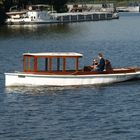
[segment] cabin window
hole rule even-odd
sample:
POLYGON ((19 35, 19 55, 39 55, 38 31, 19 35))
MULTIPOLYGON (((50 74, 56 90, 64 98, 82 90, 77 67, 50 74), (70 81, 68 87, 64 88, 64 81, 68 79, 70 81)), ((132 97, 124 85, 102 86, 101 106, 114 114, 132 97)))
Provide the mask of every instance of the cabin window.
POLYGON ((38 58, 37 61, 37 71, 46 71, 47 67, 44 65, 46 60, 43 58, 38 58))
POLYGON ((52 61, 52 65, 53 63, 52 68, 54 71, 59 70, 60 70, 60 59, 59 58, 57 59, 58 58, 53 58, 52 61), (57 65, 58 62, 59 65, 57 65))
POLYGON ((53 58, 38 58, 37 61, 37 71, 53 71, 57 70, 56 63, 57 63, 57 59, 53 58))
POLYGON ((59 58, 45 58, 45 67, 46 69, 44 70, 49 71, 58 71, 62 69, 61 65, 62 67, 62 60, 59 58))
POLYGON ((72 70, 76 71, 75 70, 77 71, 79 66, 77 65, 79 65, 78 61, 78 57, 76 58, 77 57, 72 58, 60 57, 46 57, 30 56, 24 56, 24 71, 31 72, 41 72, 50 71, 48 72, 57 71, 61 71, 63 72, 71 70, 74 71, 72 70))
POLYGON ((26 57, 24 61, 24 71, 34 71, 34 58, 32 57, 26 57))
POLYGON ((37 71, 59 71, 72 70, 72 67, 74 71, 75 67, 75 59, 63 58, 37 58, 37 71))
POLYGON ((77 62, 75 58, 71 59, 72 58, 66 58, 65 60, 65 64, 64 63, 62 58, 62 65, 61 63, 62 69, 63 71, 64 69, 67 70, 76 70, 78 66, 76 66, 76 62, 77 62), (65 65, 65 67, 65 68, 62 67, 65 65))

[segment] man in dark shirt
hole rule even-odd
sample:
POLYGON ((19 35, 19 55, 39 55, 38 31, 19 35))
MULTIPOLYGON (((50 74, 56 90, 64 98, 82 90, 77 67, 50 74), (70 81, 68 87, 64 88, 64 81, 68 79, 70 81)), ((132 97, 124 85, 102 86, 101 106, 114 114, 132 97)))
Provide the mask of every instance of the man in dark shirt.
POLYGON ((102 54, 100 52, 98 55, 99 61, 99 65, 98 63, 96 71, 103 71, 105 67, 105 61, 102 54))

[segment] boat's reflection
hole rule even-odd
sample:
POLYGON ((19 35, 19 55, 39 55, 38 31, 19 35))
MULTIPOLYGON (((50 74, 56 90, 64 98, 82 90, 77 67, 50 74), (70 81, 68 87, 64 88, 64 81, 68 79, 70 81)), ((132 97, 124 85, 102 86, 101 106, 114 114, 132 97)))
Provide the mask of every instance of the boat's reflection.
POLYGON ((8 25, 4 27, 6 28, 10 31, 11 30, 17 31, 17 32, 21 31, 25 32, 23 31, 30 31, 34 32, 35 31, 41 31, 41 32, 45 30, 45 31, 48 30, 46 31, 50 30, 53 31, 57 30, 61 31, 59 30, 64 29, 69 30, 70 26, 69 25, 71 24, 59 24, 55 23, 57 24, 53 23, 55 24, 34 24, 20 25, 8 25))
POLYGON ((62 93, 62 92, 67 90, 71 91, 71 90, 75 91, 77 90, 81 90, 85 88, 89 88, 92 89, 90 88, 98 89, 102 88, 108 85, 108 84, 104 85, 92 85, 76 86, 61 86, 63 87, 59 86, 44 86, 36 87, 38 86, 34 87, 27 87, 29 86, 25 87, 27 86, 23 87, 6 87, 5 89, 5 93, 10 93, 8 94, 12 93, 27 94, 43 94, 47 93, 56 94, 62 93))
MULTIPOLYGON (((0 31, 0 36, 6 38, 6 37, 9 38, 9 36, 14 37, 22 37, 23 35, 31 37, 32 36, 38 35, 39 36, 46 35, 50 34, 49 35, 56 33, 73 33, 77 32, 75 30, 75 26, 77 27, 77 25, 76 24, 42 24, 44 25, 40 24, 38 26, 38 24, 36 25, 7 25, 0 27, 1 33, 0 31), (75 25, 73 26, 71 25, 75 25)), ((79 27, 78 26, 79 30, 81 30, 81 27, 79 27)))
POLYGON ((71 90, 79 88, 79 86, 72 86, 62 87, 58 87, 52 86, 54 87, 50 86, 46 87, 47 86, 43 86, 39 87, 6 87, 5 89, 5 93, 10 93, 8 94, 12 93, 27 94, 43 94, 47 93, 50 94, 48 93, 55 94, 59 94, 59 92, 63 92, 65 90, 71 90))
POLYGON ((38 86, 32 87, 27 87, 29 86, 25 87, 27 86, 23 87, 6 87, 5 89, 5 93, 12 94, 12 93, 25 94, 32 94, 36 95, 41 94, 49 94, 53 95, 57 94, 61 94, 66 91, 73 92, 81 91, 85 89, 101 90, 107 87, 113 85, 111 84, 103 84, 101 85, 87 85, 71 86, 42 86, 36 87, 38 86))

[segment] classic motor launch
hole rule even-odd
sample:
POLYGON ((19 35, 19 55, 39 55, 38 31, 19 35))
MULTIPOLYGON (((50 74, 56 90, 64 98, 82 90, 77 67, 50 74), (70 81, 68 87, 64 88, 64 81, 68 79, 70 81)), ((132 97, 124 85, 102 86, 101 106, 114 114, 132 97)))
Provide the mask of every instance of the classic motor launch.
POLYGON ((24 53, 23 56, 23 72, 5 73, 5 86, 65 86, 86 85, 105 84, 112 83, 125 81, 138 77, 140 74, 140 70, 135 68, 121 68, 109 70, 105 70, 101 72, 89 71, 85 71, 84 69, 80 69, 79 66, 79 59, 83 57, 83 55, 79 53, 71 52, 49 52, 45 53, 24 53))

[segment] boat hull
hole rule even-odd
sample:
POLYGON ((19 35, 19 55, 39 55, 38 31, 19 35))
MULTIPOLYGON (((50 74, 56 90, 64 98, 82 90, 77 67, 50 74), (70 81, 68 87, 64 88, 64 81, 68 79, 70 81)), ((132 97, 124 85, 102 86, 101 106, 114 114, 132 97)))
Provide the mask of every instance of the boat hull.
POLYGON ((32 74, 14 73, 5 73, 5 86, 67 86, 84 85, 88 85, 105 84, 119 82, 121 82, 133 79, 134 78, 138 77, 139 73, 128 73, 110 74, 100 74, 82 75, 46 75, 32 74))
POLYGON ((117 7, 117 11, 120 12, 140 12, 140 7, 138 6, 129 6, 127 7, 117 7))
MULTIPOLYGON (((104 12, 86 12, 70 13, 56 13, 48 14, 48 13, 44 11, 40 12, 34 11, 35 12, 30 11, 28 12, 27 13, 27 17, 20 17, 20 15, 19 14, 19 18, 16 18, 10 17, 6 20, 6 24, 11 25, 19 25, 40 24, 45 24, 66 23, 81 22, 92 21, 107 20, 118 19, 119 17, 118 13, 104 12), (41 15, 41 17, 38 17, 38 15, 41 15)), ((11 15, 10 12, 6 15, 11 15)))

